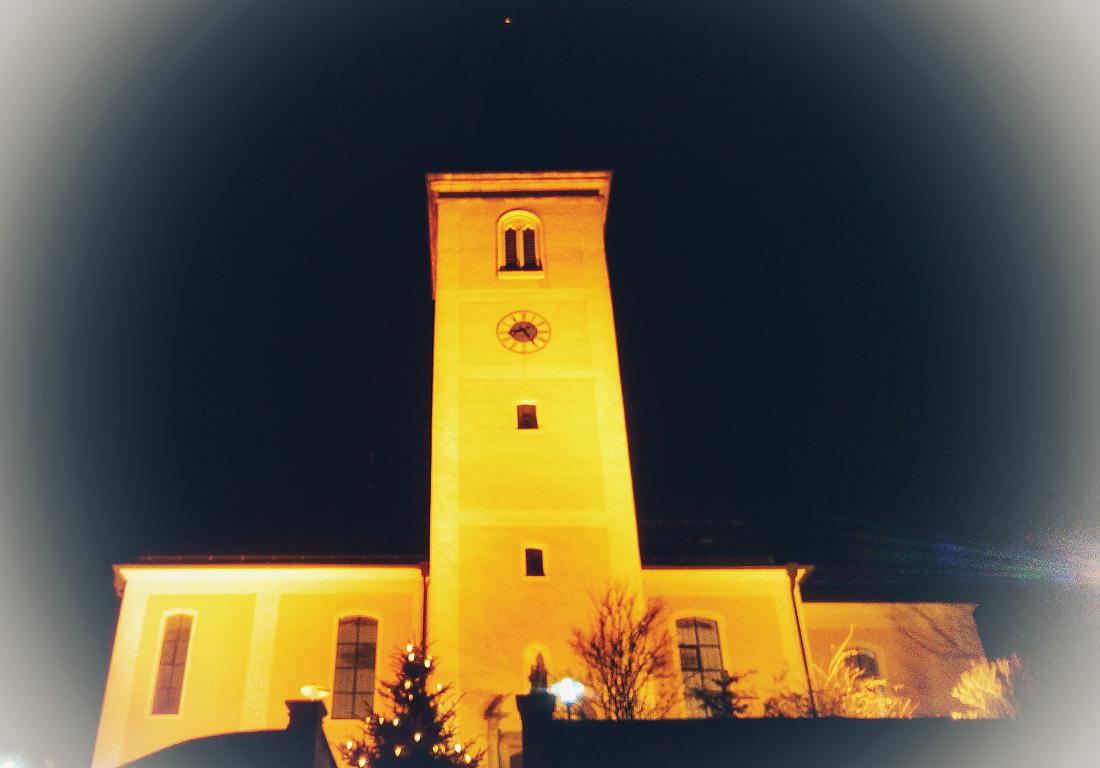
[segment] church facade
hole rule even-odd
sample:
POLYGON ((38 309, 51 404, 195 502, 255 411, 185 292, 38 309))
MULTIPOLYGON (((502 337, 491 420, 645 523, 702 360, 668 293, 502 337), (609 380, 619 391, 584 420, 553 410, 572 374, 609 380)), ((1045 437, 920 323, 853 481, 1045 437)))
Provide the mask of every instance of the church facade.
POLYGON ((969 660, 983 656, 969 603, 806 603, 800 589, 811 567, 764 562, 723 567, 651 567, 640 556, 603 232, 612 180, 608 172, 432 174, 427 183, 435 319, 431 467, 430 561, 422 563, 264 561, 151 560, 114 567, 121 605, 92 765, 111 768, 187 740, 218 734, 286 727, 286 700, 324 689, 330 714, 324 729, 333 747, 358 734, 363 716, 386 712, 375 683, 390 676, 390 656, 407 643, 427 642, 438 663, 435 678, 456 690, 459 735, 487 750, 488 766, 506 766, 521 747, 514 695, 528 691, 527 672, 541 653, 553 679, 584 674, 568 643, 572 628, 588 624, 594 596, 616 583, 664 604, 684 687, 673 717, 699 715, 689 691, 722 670, 752 671, 761 686, 780 678, 792 691, 808 691, 814 665, 825 666, 845 639, 853 662, 904 689, 923 716, 946 716, 951 708, 950 688, 969 660))

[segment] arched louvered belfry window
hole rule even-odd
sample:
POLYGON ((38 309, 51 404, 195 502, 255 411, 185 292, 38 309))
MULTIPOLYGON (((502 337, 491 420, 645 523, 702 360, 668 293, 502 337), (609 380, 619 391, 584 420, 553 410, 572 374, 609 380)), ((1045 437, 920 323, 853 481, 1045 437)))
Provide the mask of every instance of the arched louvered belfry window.
POLYGON ((338 625, 334 681, 332 692, 332 719, 362 719, 373 712, 373 699, 375 684, 377 637, 377 621, 364 615, 341 618, 338 625))
POLYGON ((540 275, 543 269, 542 238, 541 223, 535 215, 527 211, 516 210, 507 213, 498 221, 498 273, 503 276, 514 275, 540 275))
POLYGON ((176 613, 168 616, 165 620, 158 663, 151 713, 155 715, 174 715, 179 713, 193 622, 193 617, 185 613, 176 613))

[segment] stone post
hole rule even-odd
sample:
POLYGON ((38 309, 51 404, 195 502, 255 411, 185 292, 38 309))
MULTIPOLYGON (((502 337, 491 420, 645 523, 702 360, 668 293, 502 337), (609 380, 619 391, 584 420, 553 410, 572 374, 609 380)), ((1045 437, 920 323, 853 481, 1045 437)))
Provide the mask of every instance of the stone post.
POLYGON ((523 768, 553 768, 550 753, 550 732, 556 700, 552 694, 545 692, 533 692, 526 695, 516 695, 516 701, 522 722, 523 750, 523 768))
POLYGON ((327 714, 327 708, 322 700, 286 700, 289 717, 287 733, 295 735, 295 740, 305 754, 309 754, 309 768, 337 768, 323 731, 323 721, 327 714))

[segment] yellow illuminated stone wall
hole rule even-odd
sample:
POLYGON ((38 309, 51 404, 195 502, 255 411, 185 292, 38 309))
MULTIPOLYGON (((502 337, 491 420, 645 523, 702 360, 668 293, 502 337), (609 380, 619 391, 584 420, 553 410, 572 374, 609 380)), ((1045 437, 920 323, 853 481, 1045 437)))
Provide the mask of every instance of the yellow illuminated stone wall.
MULTIPOLYGON (((117 766, 179 742, 222 733, 287 727, 286 699, 300 699, 303 684, 332 688, 335 663, 336 630, 339 617, 364 614, 378 620, 378 671, 382 677, 390 677, 390 651, 420 637, 423 579, 418 567, 324 567, 120 566, 117 570, 123 596, 93 761, 93 766, 117 766), (150 715, 163 617, 178 610, 194 616, 179 714, 150 715)), ((326 720, 326 733, 333 744, 359 732, 358 721, 326 720)))
MULTIPOLYGON (((667 611, 669 631, 676 643, 676 619, 695 617, 717 621, 723 666, 732 674, 754 672, 744 680, 745 686, 761 693, 773 686, 775 677, 780 676, 792 690, 805 691, 805 673, 794 604, 802 605, 798 587, 793 592, 789 574, 783 566, 718 569, 692 569, 686 568, 644 569, 643 578, 646 594, 663 602, 667 611)), ((762 704, 757 700, 746 714, 753 717, 762 714, 762 704)), ((682 703, 673 715, 684 716, 682 703)), ((799 579, 805 570, 798 570, 799 579)))
POLYGON ((957 704, 949 693, 970 660, 984 658, 984 653, 973 618, 974 605, 959 603, 830 603, 805 603, 809 655, 818 666, 825 668, 850 631, 853 637, 847 646, 870 649, 878 660, 880 674, 891 684, 904 686, 903 693, 917 704, 916 716, 946 717, 957 704))

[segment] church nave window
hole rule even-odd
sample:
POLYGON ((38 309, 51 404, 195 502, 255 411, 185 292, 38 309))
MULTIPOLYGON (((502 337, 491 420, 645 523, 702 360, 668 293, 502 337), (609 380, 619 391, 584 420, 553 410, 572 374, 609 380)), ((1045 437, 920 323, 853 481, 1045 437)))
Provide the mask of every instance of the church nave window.
POLYGON ((537 217, 525 211, 513 211, 503 215, 498 224, 498 273, 504 276, 519 276, 523 275, 540 276, 543 269, 543 259, 541 251, 541 226, 537 217))
POLYGON ((338 626, 336 656, 332 701, 332 719, 362 719, 373 712, 373 701, 375 677, 377 638, 377 621, 368 617, 357 616, 340 619, 338 626))
POLYGON ((703 717, 705 713, 702 706, 694 692, 700 690, 714 691, 719 688, 718 678, 723 670, 717 623, 712 620, 697 618, 685 618, 676 621, 682 675, 684 686, 684 696, 687 712, 690 717, 703 717))
POLYGON ((845 665, 857 672, 859 677, 871 679, 877 679, 881 677, 878 661, 874 652, 864 648, 852 648, 845 651, 842 658, 845 665))
POLYGON ((173 715, 179 713, 183 685, 189 648, 193 617, 187 614, 172 614, 165 621, 151 713, 155 715, 173 715))

